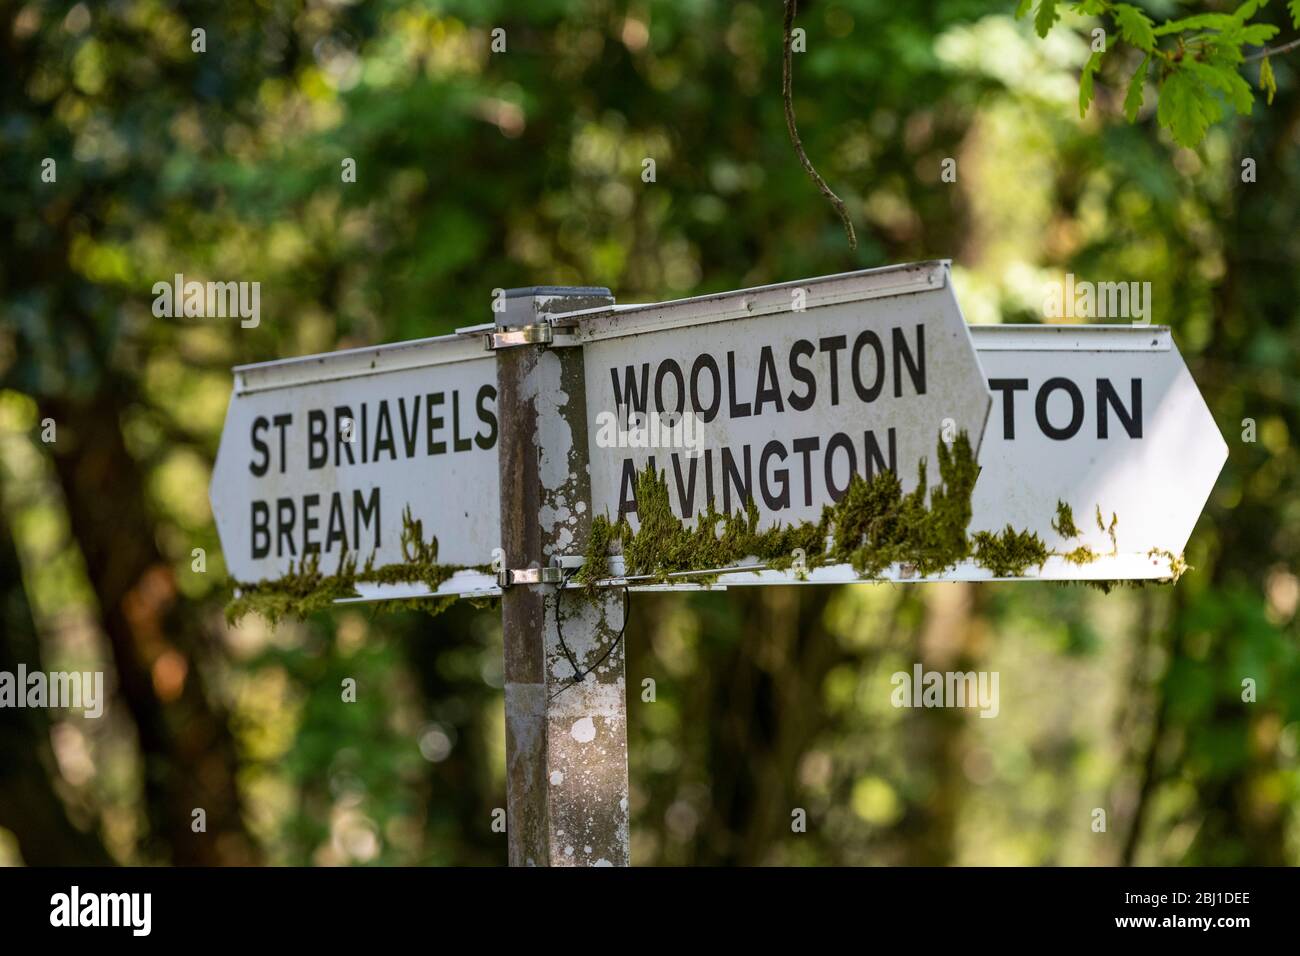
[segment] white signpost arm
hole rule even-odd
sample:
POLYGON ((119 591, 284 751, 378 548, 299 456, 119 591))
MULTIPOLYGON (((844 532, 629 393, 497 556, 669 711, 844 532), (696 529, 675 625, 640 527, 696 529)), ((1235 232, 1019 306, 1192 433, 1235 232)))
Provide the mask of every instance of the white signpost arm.
POLYGON ((546 580, 556 576, 553 560, 586 540, 591 515, 586 391, 582 350, 546 347, 546 336, 523 331, 545 325, 548 314, 612 304, 607 288, 534 288, 509 290, 496 325, 519 334, 495 336, 501 429, 499 458, 501 534, 506 567, 503 573, 502 617, 504 634, 509 864, 513 865, 625 865, 629 864, 628 783, 624 655, 625 595, 621 589, 604 588, 591 597, 546 580))

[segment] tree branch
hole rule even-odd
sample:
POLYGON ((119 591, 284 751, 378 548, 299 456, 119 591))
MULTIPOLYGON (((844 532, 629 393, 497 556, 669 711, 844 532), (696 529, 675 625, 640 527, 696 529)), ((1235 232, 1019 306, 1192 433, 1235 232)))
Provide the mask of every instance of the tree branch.
POLYGON ((1300 37, 1294 40, 1274 48, 1266 48, 1257 53, 1251 55, 1244 58, 1243 62, 1250 62, 1262 59, 1266 57, 1288 52, 1300 46, 1300 37))
POLYGON ((792 98, 792 30, 797 0, 784 0, 784 23, 782 95, 787 128, 795 151, 804 169, 823 195, 828 199, 842 221, 851 251, 857 249, 857 241, 853 225, 844 203, 830 188, 813 166, 802 145, 797 129, 792 98))

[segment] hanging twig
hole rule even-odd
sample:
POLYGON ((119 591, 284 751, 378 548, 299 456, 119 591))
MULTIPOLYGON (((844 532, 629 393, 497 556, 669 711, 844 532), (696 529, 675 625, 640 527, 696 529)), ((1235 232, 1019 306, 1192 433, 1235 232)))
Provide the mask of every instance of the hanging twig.
POLYGON ((821 192, 830 202, 842 221, 850 248, 856 251, 857 241, 853 225, 844 203, 830 188, 813 166, 802 145, 797 129, 792 98, 792 32, 795 13, 796 0, 784 0, 783 84, 782 89, 785 116, 788 130, 795 151, 804 169, 821 192))

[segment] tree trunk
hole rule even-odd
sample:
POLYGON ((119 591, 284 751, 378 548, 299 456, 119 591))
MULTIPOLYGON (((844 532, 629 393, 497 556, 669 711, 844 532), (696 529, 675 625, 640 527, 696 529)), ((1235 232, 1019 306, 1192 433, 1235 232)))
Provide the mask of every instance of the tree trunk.
POLYGON ((255 850, 243 824, 235 781, 237 758, 224 715, 205 691, 197 654, 201 633, 197 609, 179 594, 172 569, 158 549, 141 471, 126 447, 120 423, 121 394, 109 380, 85 401, 68 398, 47 400, 42 411, 57 422, 57 440, 51 447, 73 534, 79 543, 117 670, 119 691, 137 727, 145 771, 144 786, 154 845, 146 849, 182 866, 256 863, 255 850), (199 808, 206 815, 206 832, 195 832, 199 808))
MULTIPOLYGON (((96 835, 82 831, 72 823, 53 783, 58 771, 50 744, 48 713, 43 709, 0 707, 0 825, 15 834, 23 861, 30 866, 111 865, 113 861, 96 835)), ((38 638, 23 586, 20 565, 3 509, 0 507, 0 670, 14 675, 19 664, 25 664, 29 672, 43 670, 38 638)))

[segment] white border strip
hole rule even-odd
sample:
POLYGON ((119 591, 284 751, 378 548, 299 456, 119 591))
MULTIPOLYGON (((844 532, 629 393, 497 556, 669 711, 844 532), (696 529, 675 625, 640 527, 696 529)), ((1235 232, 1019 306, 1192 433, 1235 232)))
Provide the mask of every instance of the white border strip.
POLYGON ((472 570, 460 570, 443 582, 433 591, 423 582, 405 582, 397 584, 356 583, 355 588, 359 597, 339 598, 333 604, 357 604, 388 600, 453 596, 466 598, 499 596, 501 592, 494 575, 472 570))
POLYGON ((949 260, 932 260, 924 262, 813 278, 660 303, 611 307, 560 314, 551 320, 559 327, 574 326, 573 346, 640 334, 773 314, 791 312, 791 291, 802 288, 806 293, 805 308, 809 310, 830 305, 938 290, 948 285, 949 260))
POLYGON ((622 555, 609 558, 610 577, 599 582, 603 586, 628 585, 634 591, 651 584, 658 590, 672 590, 701 576, 716 575, 719 586, 736 586, 786 584, 846 584, 999 581, 1043 581, 1170 580, 1173 574, 1167 555, 1124 554, 1102 555, 1085 565, 1076 565, 1059 556, 1051 556, 1041 567, 1031 566, 1019 577, 998 576, 971 560, 965 560, 939 574, 922 577, 913 570, 896 564, 883 571, 878 578, 863 578, 848 564, 822 566, 811 570, 802 578, 790 570, 775 570, 763 568, 751 561, 739 562, 740 570, 735 566, 667 576, 673 583, 667 584, 650 577, 625 578, 622 555))
POLYGON ((481 359, 492 360, 493 356, 485 350, 481 337, 453 334, 373 347, 367 347, 234 367, 235 395, 244 395, 277 389, 364 377, 406 370, 481 359))
POLYGON ((1068 325, 967 325, 977 351, 1116 351, 1165 352, 1173 349, 1169 326, 1097 325, 1072 324, 1068 325))

